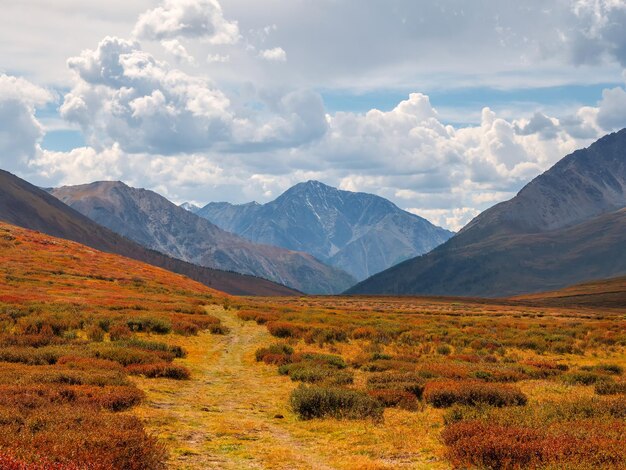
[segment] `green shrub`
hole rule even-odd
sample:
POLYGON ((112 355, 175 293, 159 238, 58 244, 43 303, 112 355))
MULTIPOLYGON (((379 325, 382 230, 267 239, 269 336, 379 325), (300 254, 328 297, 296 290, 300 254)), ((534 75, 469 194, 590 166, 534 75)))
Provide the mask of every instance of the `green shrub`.
POLYGON ((309 419, 330 417, 340 419, 364 419, 369 418, 379 422, 382 421, 384 407, 379 401, 362 392, 335 387, 308 386, 302 385, 292 392, 290 401, 293 409, 300 419, 308 420, 309 419))

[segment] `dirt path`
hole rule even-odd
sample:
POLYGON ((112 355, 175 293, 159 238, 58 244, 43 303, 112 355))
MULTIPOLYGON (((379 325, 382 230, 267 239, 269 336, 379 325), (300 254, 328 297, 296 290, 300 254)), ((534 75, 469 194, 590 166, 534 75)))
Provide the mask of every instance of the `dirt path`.
MULTIPOLYGON (((406 453, 406 442, 393 442, 403 437, 394 434, 394 420, 382 427, 366 422, 345 423, 329 420, 302 423, 288 409, 289 395, 295 386, 288 378, 277 375, 275 367, 256 364, 254 357, 255 350, 274 341, 264 327, 240 320, 231 312, 218 309, 209 312, 219 318, 231 331, 226 336, 204 334, 189 338, 175 338, 188 352, 188 356, 179 362, 191 368, 192 380, 184 381, 137 379, 137 385, 147 393, 147 401, 135 411, 145 420, 147 428, 165 441, 170 449, 170 467, 184 469, 272 469, 397 468, 442 468, 432 456, 425 453, 406 453)), ((420 429, 411 429, 412 433, 420 433, 420 429)), ((405 416, 403 421, 417 419, 405 416)))

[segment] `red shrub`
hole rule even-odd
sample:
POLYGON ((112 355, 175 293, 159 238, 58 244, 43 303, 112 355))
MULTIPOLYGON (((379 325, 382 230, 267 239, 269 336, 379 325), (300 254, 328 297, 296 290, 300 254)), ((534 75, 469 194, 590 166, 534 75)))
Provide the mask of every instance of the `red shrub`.
POLYGON ((382 403, 386 407, 396 407, 411 411, 417 411, 420 407, 420 403, 415 394, 403 390, 387 389, 382 390, 378 389, 379 390, 372 390, 368 391, 368 394, 382 403))
POLYGON ((307 329, 297 325, 285 322, 267 322, 267 328, 271 335, 281 338, 301 338, 307 330, 307 329))
POLYGON ((483 404, 499 407, 506 406, 516 406, 525 405, 527 401, 526 396, 517 388, 506 385, 467 380, 463 381, 443 380, 435 380, 427 383, 424 392, 424 397, 427 402, 437 408, 448 407, 454 404, 463 404, 472 406, 483 404))
POLYGON ((168 378, 178 380, 186 380, 190 378, 191 373, 186 367, 165 362, 159 362, 161 363, 128 365, 126 368, 127 372, 132 375, 142 375, 148 378, 168 378))

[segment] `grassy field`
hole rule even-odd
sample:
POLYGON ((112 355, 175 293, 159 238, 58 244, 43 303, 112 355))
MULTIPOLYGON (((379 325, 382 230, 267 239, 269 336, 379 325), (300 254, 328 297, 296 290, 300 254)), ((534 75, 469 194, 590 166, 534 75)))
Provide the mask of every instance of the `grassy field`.
POLYGON ((226 296, 187 279, 150 266, 7 225, 0 225, 0 468, 118 469, 203 468, 349 469, 532 468, 553 469, 626 468, 626 377, 626 312, 624 279, 579 286, 557 293, 500 300, 445 298, 328 297, 274 298, 238 298, 226 296))

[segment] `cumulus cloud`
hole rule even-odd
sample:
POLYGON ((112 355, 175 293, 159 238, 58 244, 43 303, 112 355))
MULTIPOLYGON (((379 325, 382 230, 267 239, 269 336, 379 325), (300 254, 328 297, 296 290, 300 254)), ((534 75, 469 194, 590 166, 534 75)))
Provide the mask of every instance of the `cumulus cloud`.
POLYGON ((287 56, 285 51, 280 47, 274 47, 276 48, 262 50, 259 54, 261 58, 268 61, 283 62, 287 61, 287 56))
POLYGON ((195 61, 194 57, 191 55, 180 41, 176 39, 172 39, 170 40, 165 40, 161 41, 161 44, 166 51, 170 54, 175 57, 178 62, 185 62, 194 65, 195 61))
POLYGON ((614 131, 626 127, 626 89, 619 87, 603 90, 602 99, 599 104, 597 116, 597 122, 600 127, 607 131, 614 131))
POLYGON ((44 133, 43 127, 35 117, 35 108, 44 105, 53 100, 51 93, 46 90, 31 83, 24 79, 0 73, 0 127, 0 166, 4 169, 11 171, 25 170, 30 160, 38 153, 39 143, 43 137, 44 133))
POLYGON ((229 21, 225 19, 221 6, 217 0, 166 0, 158 7, 147 11, 140 16, 135 26, 133 33, 135 37, 152 40, 159 40, 174 39, 183 37, 204 39, 215 45, 236 43, 240 37, 237 21, 229 21))
POLYGON ((316 138, 325 132, 326 125, 324 107, 319 95, 309 92, 291 92, 278 97, 268 104, 269 112, 258 112, 252 108, 239 107, 235 110, 228 96, 205 78, 189 75, 143 51, 137 42, 107 36, 95 50, 84 50, 80 56, 69 59, 68 65, 76 73, 76 84, 66 96, 60 110, 65 119, 80 126, 91 145, 100 149, 117 143, 123 151, 130 153, 148 152, 165 155, 196 152, 220 147, 224 150, 250 150, 259 147, 297 146, 316 138))
POLYGON ((626 3, 622 0, 575 0, 573 10, 578 20, 578 24, 572 30, 569 37, 573 60, 577 63, 596 63, 606 56, 619 62, 622 66, 626 66, 626 29, 624 25, 626 21, 626 3))

